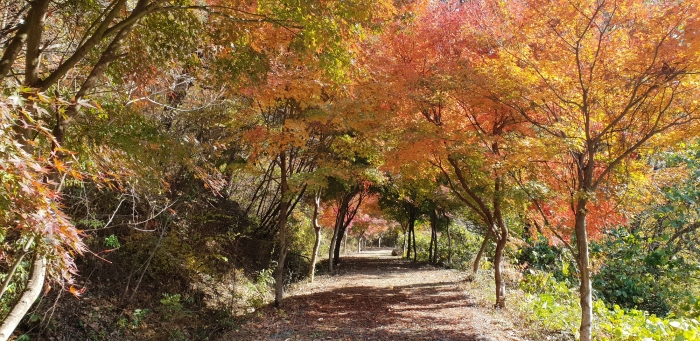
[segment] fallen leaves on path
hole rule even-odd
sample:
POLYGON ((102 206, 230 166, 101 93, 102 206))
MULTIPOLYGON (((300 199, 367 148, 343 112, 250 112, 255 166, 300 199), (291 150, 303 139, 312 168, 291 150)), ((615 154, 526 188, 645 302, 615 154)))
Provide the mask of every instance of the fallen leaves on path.
POLYGON ((452 340, 481 341, 522 340, 511 330, 501 330, 500 323, 489 315, 486 308, 476 306, 460 285, 466 274, 456 270, 439 269, 426 265, 413 263, 390 256, 391 250, 376 250, 343 258, 338 275, 318 277, 316 282, 303 284, 292 290, 284 300, 280 310, 269 307, 259 310, 257 316, 252 318, 238 330, 225 335, 219 340, 452 340))

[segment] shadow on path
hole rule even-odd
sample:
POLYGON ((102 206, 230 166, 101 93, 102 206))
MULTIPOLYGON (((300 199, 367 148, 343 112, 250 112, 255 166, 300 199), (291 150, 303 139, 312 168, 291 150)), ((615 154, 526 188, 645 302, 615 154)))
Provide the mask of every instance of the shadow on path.
POLYGON ((457 271, 436 269, 422 264, 413 263, 389 256, 389 252, 375 252, 343 259, 338 275, 325 278, 294 293, 283 301, 282 311, 266 308, 260 311, 260 316, 254 318, 238 331, 229 335, 228 340, 469 340, 498 340, 484 336, 483 328, 473 328, 472 321, 480 319, 480 314, 457 284, 461 279, 457 271))

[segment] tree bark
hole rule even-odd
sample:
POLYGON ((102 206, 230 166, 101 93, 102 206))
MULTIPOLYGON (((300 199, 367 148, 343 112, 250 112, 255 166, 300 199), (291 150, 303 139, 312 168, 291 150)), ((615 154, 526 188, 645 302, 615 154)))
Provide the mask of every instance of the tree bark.
POLYGON ((429 256, 428 260, 430 264, 434 264, 435 263, 435 259, 434 257, 435 253, 434 248, 434 244, 436 243, 435 238, 436 233, 435 232, 437 221, 437 215, 435 210, 433 209, 430 213, 430 217, 431 233, 429 247, 429 256))
POLYGON ((586 228, 587 222, 586 199, 579 199, 577 205, 577 210, 575 214, 575 231, 578 255, 577 259, 579 267, 580 279, 580 304, 582 312, 580 330, 580 341, 590 341, 592 336, 591 329, 593 320, 592 305, 592 287, 590 277, 590 261, 587 232, 586 228))
POLYGON ((480 261, 484 253, 489 240, 492 236, 492 232, 489 228, 486 235, 476 256, 475 257, 473 265, 473 273, 475 274, 479 271, 480 261))
POLYGON ((439 251, 438 244, 439 246, 438 241, 437 228, 433 231, 434 235, 434 241, 435 239, 434 248, 433 260, 434 264, 437 264, 438 262, 438 253, 439 251))
POLYGON ((358 185, 346 193, 343 197, 339 206, 338 214, 336 218, 336 229, 338 229, 337 238, 335 242, 334 259, 333 258, 334 265, 338 265, 340 258, 340 249, 343 239, 347 240, 346 236, 347 228, 354 218, 363 200, 364 195, 363 195, 361 187, 358 185), (351 206, 351 201, 359 194, 358 200, 351 206))
POLYGON ((347 238, 348 240, 347 233, 347 229, 346 229, 344 234, 343 249, 343 254, 346 254, 347 252, 347 238))
POLYGON ((334 266, 334 250, 338 234, 338 228, 337 223, 334 229, 334 232, 329 245, 329 255, 328 259, 329 265, 329 272, 333 272, 334 266))
POLYGON ((405 255, 406 255, 407 249, 407 236, 408 232, 407 227, 404 232, 402 246, 402 256, 405 255))
POLYGON ((316 193, 314 203, 314 209, 312 221, 313 226, 315 235, 315 240, 313 250, 311 256, 311 260, 309 270, 309 277, 311 282, 315 281, 314 280, 315 272, 315 268, 317 260, 318 250, 320 246, 321 238, 321 227, 318 222, 318 218, 320 207, 320 198, 321 192, 319 189, 316 193))
POLYGON ((506 290, 504 281, 502 277, 503 273, 503 268, 502 264, 503 258, 503 251, 507 242, 509 233, 502 216, 501 207, 501 180, 500 176, 496 176, 494 183, 493 213, 495 222, 497 226, 494 226, 494 237, 497 243, 495 253, 494 264, 496 291, 496 308, 505 308, 506 290))
POLYGON ((452 246, 449 222, 448 223, 446 227, 446 231, 448 240, 448 264, 452 264, 452 246))
POLYGON ((44 24, 50 1, 46 0, 40 0, 32 5, 32 16, 28 18, 31 21, 27 23, 28 27, 26 40, 25 59, 25 85, 32 87, 36 86, 39 79, 38 68, 40 61, 41 51, 40 47, 44 29, 44 24))
POLYGON ((0 326, 0 341, 7 341, 19 323, 29 310, 39 296, 45 279, 47 262, 45 257, 36 250, 29 279, 20 299, 14 306, 0 326))
POLYGON ((28 38, 31 29, 36 29, 36 26, 44 20, 50 1, 48 0, 39 0, 33 2, 24 20, 24 22, 18 29, 11 41, 5 48, 2 58, 0 58, 0 80, 1 80, 8 76, 14 62, 21 51, 28 38))
POLYGON ((411 240, 412 234, 411 236, 412 231, 411 226, 412 222, 409 220, 408 226, 407 229, 407 244, 406 259, 411 259, 412 249, 412 238, 411 240))
POLYGON ((336 218, 336 223, 333 244, 333 251, 330 256, 332 261, 333 265, 337 265, 339 261, 340 255, 340 250, 343 236, 345 232, 343 227, 344 225, 344 219, 347 212, 347 203, 344 198, 339 208, 337 217, 336 218))
POLYGON ((338 265, 339 263, 341 250, 343 241, 345 233, 345 228, 341 225, 338 232, 338 236, 336 240, 334 254, 334 265, 338 265))
POLYGON ((288 191, 287 174, 286 154, 283 150, 279 155, 281 176, 280 181, 280 197, 281 195, 279 218, 279 250, 277 268, 275 280, 275 299, 274 303, 275 307, 279 308, 284 295, 284 269, 287 250, 287 229, 286 225, 287 217, 287 212, 289 204, 286 197, 288 191))
POLYGON ((413 261, 416 262, 417 260, 417 250, 415 236, 415 220, 412 220, 411 227, 410 225, 411 230, 411 234, 413 239, 413 261))
POLYGON ((500 227, 501 232, 501 236, 497 239, 496 244, 496 248, 494 258, 495 286, 496 284, 496 299, 495 308, 505 308, 506 290, 505 286, 505 282, 503 279, 503 268, 502 263, 503 255, 503 251, 506 245, 508 232, 504 227, 500 227))

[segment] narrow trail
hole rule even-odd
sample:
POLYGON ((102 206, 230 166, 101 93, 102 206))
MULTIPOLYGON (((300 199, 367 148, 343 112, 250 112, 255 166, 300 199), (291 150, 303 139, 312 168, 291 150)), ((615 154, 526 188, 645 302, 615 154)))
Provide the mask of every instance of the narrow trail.
POLYGON ((412 263, 392 256, 390 249, 379 249, 343 257, 337 276, 320 276, 314 283, 304 283, 293 289, 284 300, 280 311, 271 307, 263 309, 237 331, 224 335, 220 340, 449 340, 482 341, 521 340, 514 330, 503 330, 499 323, 486 312, 486 308, 477 306, 466 294, 462 284, 467 274, 454 270, 438 269, 428 265, 412 263))

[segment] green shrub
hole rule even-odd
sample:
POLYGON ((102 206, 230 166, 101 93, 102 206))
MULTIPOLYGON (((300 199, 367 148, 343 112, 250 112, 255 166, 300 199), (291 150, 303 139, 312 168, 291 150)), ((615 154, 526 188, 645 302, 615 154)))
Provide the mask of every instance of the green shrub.
MULTIPOLYGON (((594 305, 594 326, 593 335, 595 340, 626 341, 640 340, 645 341, 700 341, 700 323, 694 319, 682 317, 675 317, 661 318, 644 311, 633 309, 625 309, 616 304, 610 310, 602 300, 595 300, 594 305)), ((580 319, 580 309, 577 289, 557 280, 549 273, 537 271, 531 271, 521 283, 521 289, 526 292, 526 299, 519 302, 519 307, 530 320, 539 324, 545 330, 571 333, 575 335, 579 327, 580 319)))
POLYGON ((524 278, 520 286, 526 294, 525 300, 521 304, 525 310, 530 312, 526 315, 532 317, 532 319, 538 322, 547 330, 565 331, 574 333, 578 328, 578 323, 581 311, 578 302, 578 294, 576 289, 568 286, 567 283, 557 281, 552 274, 541 271, 531 271, 524 278))
POLYGON ((519 264, 524 265, 539 270, 546 271, 552 274, 557 280, 562 281, 574 282, 573 274, 571 270, 575 265, 571 256, 567 248, 553 246, 549 244, 549 240, 543 237, 541 237, 536 240, 529 240, 527 245, 519 250, 516 254, 516 258, 519 264))
POLYGON ((666 316, 671 312, 688 315, 689 311, 683 312, 683 306, 690 310, 694 304, 682 304, 692 301, 692 293, 688 290, 692 285, 690 281, 698 275, 697 265, 686 262, 684 258, 679 256, 662 240, 655 240, 651 238, 646 238, 635 232, 630 233, 623 230, 612 231, 612 237, 598 243, 594 243, 592 248, 597 258, 602 258, 602 267, 593 277, 593 286, 597 291, 602 299, 610 305, 618 305, 623 308, 644 310, 659 316, 666 316))
POLYGON ((696 319, 680 318, 660 318, 654 315, 650 315, 646 312, 634 309, 626 310, 615 305, 612 310, 608 309, 601 300, 595 302, 594 307, 596 317, 598 317, 599 339, 604 340, 627 341, 637 340, 648 341, 665 341, 669 340, 678 341, 695 341, 700 340, 700 324, 696 319))
POLYGON ((163 297, 160 301, 161 305, 160 309, 163 313, 166 320, 174 318, 178 318, 183 316, 183 306, 181 302, 181 294, 173 294, 163 293, 163 297))

